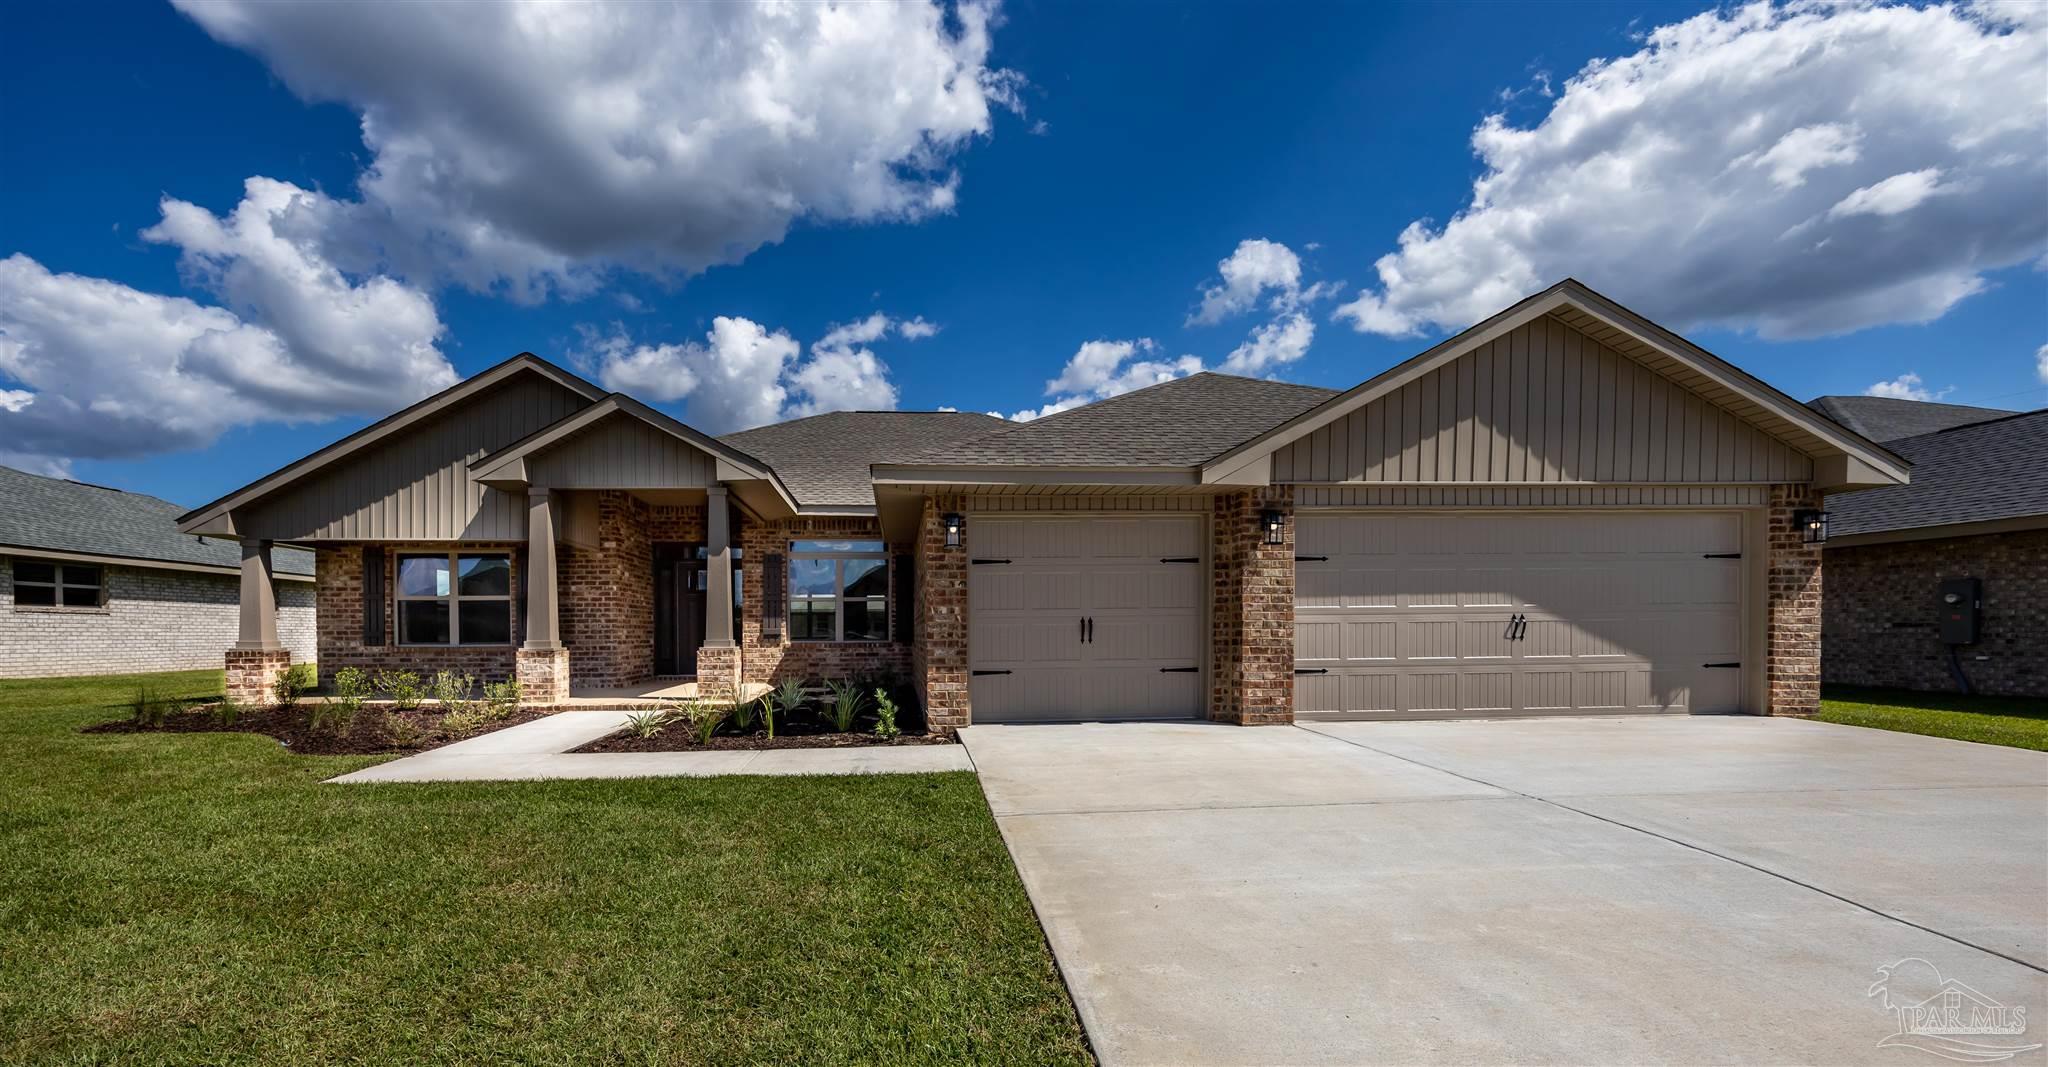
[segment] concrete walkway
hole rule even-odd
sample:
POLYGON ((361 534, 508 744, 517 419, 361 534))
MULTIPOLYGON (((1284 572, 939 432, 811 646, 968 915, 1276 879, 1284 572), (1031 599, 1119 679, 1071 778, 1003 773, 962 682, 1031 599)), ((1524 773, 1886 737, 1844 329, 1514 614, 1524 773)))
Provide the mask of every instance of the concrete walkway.
MULTIPOLYGON (((1912 958, 1888 988, 1893 1003, 1918 1003, 1948 978, 2027 1014, 2028 1034, 1966 1039, 2025 1048, 2048 1034, 2048 754, 1801 721, 1726 717, 1349 724, 1249 729, 1193 723, 969 727, 965 744, 1103 1064, 1943 1062, 1922 1051, 1878 1046, 1899 1028, 1883 997, 1869 995, 1881 968, 1912 958)), ((2044 1063, 2037 1046, 2011 1062, 2044 1063)))
POLYGON ((563 711, 537 720, 347 774, 330 780, 339 783, 592 779, 676 776, 705 777, 728 775, 828 775, 962 771, 974 769, 961 745, 652 753, 574 753, 569 751, 617 730, 625 721, 624 712, 610 711, 563 711))

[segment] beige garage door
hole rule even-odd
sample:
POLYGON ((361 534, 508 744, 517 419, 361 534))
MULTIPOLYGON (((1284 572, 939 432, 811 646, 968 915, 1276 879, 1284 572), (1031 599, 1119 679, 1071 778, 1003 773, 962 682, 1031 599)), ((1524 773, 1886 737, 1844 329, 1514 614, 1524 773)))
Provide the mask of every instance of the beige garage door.
POLYGON ((1004 518, 976 516, 969 520, 970 697, 974 722, 997 722, 1197 717, 1203 712, 1203 526, 1200 516, 1004 518))
POLYGON ((1297 518, 1297 714, 1403 717, 1740 710, 1742 688, 1743 516, 1739 513, 1378 513, 1303 513, 1297 518))

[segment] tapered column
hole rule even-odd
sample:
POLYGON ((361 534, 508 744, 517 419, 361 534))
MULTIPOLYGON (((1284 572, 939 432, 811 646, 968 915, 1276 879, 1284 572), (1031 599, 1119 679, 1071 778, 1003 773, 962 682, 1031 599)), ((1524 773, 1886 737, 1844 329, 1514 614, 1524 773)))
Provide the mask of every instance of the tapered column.
POLYGON ((550 490, 543 488, 530 488, 528 496, 528 540, 526 558, 527 615, 523 648, 531 650, 550 651, 561 648, 558 603, 557 548, 550 490))
POLYGON ((707 539, 706 580, 706 619, 704 647, 733 647, 732 530, 727 486, 716 483, 707 490, 706 535, 707 539))
POLYGON ((273 582, 272 541, 246 539, 241 542, 242 555, 240 575, 240 616, 237 649, 268 651, 280 649, 277 624, 277 607, 273 582))

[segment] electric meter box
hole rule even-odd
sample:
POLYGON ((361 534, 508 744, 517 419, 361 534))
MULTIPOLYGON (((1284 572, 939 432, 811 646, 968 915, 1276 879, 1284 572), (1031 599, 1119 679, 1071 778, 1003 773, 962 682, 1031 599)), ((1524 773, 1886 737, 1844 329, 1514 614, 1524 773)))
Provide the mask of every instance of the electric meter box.
POLYGON ((1977 578, 1942 579, 1938 588, 1938 627, 1940 640, 1945 644, 1956 645, 1974 644, 1978 639, 1981 583, 1977 578))

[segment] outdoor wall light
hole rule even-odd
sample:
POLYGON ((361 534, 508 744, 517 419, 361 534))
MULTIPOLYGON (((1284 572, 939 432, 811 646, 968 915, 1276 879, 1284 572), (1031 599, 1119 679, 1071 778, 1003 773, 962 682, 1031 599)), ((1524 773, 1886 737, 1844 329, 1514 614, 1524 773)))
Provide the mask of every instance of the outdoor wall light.
POLYGON ((1285 517, 1282 511, 1276 510, 1265 510, 1262 514, 1261 519, 1264 531, 1264 543, 1268 545, 1280 545, 1285 543, 1284 534, 1284 527, 1285 517))
POLYGON ((1803 543, 1814 544, 1826 543, 1828 537, 1829 513, 1823 510, 1809 510, 1798 512, 1795 516, 1795 522, 1800 526, 1803 543))
POLYGON ((963 544, 964 517, 958 513, 950 512, 943 515, 941 519, 945 533, 945 547, 952 548, 958 548, 963 544))

